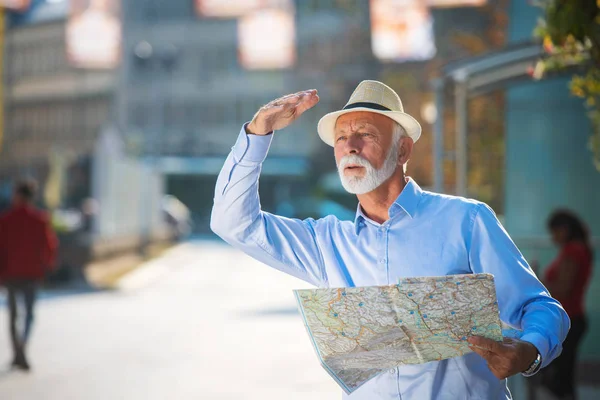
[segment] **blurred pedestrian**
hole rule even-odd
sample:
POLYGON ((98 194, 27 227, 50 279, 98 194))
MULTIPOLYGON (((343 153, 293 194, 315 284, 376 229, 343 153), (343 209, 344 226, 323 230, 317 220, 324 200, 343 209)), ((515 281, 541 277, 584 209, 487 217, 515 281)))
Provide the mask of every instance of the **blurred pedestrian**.
POLYGON ((47 271, 53 267, 58 241, 51 227, 48 216, 43 212, 35 208, 33 204, 37 186, 35 181, 28 179, 18 182, 14 188, 12 207, 6 212, 0 216, 0 280, 7 289, 9 307, 10 329, 14 358, 12 363, 13 367, 25 370, 30 369, 26 354, 26 346, 31 330, 34 317, 34 308, 37 290, 47 271), (25 311, 24 326, 19 327, 19 308, 20 304, 24 305, 25 311))
POLYGON ((403 365, 378 375, 351 395, 352 400, 397 399, 511 399, 505 378, 520 373, 531 377, 558 356, 569 326, 568 317, 561 305, 548 294, 498 220, 490 207, 478 201, 428 192, 407 175, 405 169, 421 131, 419 123, 403 110, 401 99, 390 87, 375 81, 363 81, 358 86, 343 109, 326 115, 318 122, 317 130, 322 140, 332 148, 343 188, 357 196, 359 205, 354 220, 340 220, 333 215, 317 220, 284 218, 261 210, 258 188, 261 167, 274 136, 319 102, 317 90, 304 91, 274 100, 258 110, 251 122, 243 126, 217 180, 211 223, 211 228, 226 241, 264 263, 320 287, 350 287, 395 284, 400 277, 480 273, 494 274, 501 320, 510 325, 524 328, 520 339, 508 339, 502 343, 474 335, 464 339, 474 352, 460 357, 417 365, 403 365))
POLYGON ((584 223, 572 211, 560 209, 552 213, 548 219, 547 226, 551 234, 554 244, 559 247, 558 255, 545 271, 543 281, 552 296, 558 300, 563 306, 571 320, 571 328, 563 344, 562 354, 546 369, 542 371, 541 383, 557 397, 561 399, 576 399, 575 377, 578 348, 585 333, 588 325, 584 304, 585 295, 591 278, 593 254, 587 229, 584 223))

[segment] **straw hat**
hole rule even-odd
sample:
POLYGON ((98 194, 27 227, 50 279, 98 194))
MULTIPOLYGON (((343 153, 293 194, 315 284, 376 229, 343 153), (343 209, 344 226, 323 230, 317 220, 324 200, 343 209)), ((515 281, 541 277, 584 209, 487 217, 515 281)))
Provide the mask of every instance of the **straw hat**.
POLYGON ((421 135, 421 127, 415 118, 404 112, 402 103, 396 92, 386 85, 378 81, 364 80, 357 86, 346 105, 342 110, 330 113, 321 118, 318 124, 318 133, 321 139, 328 145, 333 146, 335 134, 334 130, 337 119, 342 115, 352 112, 363 111, 377 113, 388 117, 397 122, 404 128, 408 135, 415 143, 421 135))

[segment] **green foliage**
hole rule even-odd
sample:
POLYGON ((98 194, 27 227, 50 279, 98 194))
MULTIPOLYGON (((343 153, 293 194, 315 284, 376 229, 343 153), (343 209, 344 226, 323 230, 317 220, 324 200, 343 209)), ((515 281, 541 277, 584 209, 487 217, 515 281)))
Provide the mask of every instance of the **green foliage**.
POLYGON ((69 232, 69 228, 65 221, 56 213, 52 213, 51 216, 51 222, 52 228, 57 234, 65 233, 69 232))
POLYGON ((547 72, 561 70, 571 67, 578 67, 578 71, 584 71, 573 76, 570 85, 571 94, 584 99, 593 128, 593 132, 589 143, 596 167, 600 172, 600 0, 542 0, 537 4, 544 9, 544 18, 540 20, 535 30, 534 35, 542 40, 547 56, 538 62, 532 73, 534 78, 541 79, 547 72))

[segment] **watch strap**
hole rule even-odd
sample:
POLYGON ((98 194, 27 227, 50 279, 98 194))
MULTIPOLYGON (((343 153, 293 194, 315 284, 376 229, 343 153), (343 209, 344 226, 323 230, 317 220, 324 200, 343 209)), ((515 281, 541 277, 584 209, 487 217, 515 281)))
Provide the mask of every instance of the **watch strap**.
POLYGON ((542 362, 540 353, 538 351, 536 358, 528 368, 528 369, 522 372, 522 376, 528 377, 532 376, 536 374, 540 368, 542 362))

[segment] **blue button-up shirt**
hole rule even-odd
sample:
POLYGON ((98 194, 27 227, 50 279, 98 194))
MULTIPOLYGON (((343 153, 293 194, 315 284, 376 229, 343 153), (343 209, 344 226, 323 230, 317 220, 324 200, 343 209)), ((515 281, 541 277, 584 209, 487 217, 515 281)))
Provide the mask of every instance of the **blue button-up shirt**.
MULTIPOLYGON (((346 287, 395 284, 400 277, 477 273, 494 274, 501 321, 522 331, 521 339, 536 345, 545 366, 561 353, 561 345, 569 328, 569 320, 561 305, 548 294, 490 208, 486 204, 473 200, 423 191, 411 178, 389 210, 389 219, 381 224, 367 218, 359 207, 354 221, 342 221, 333 216, 317 220, 309 219, 303 220, 291 219, 264 212, 260 209, 258 182, 262 163, 266 157, 273 136, 247 135, 243 127, 237 141, 226 161, 217 180, 211 224, 212 229, 225 240, 263 263, 320 287, 346 287)), ((425 364, 401 366, 375 377, 350 395, 342 396, 353 400, 396 399, 511 399, 505 380, 497 380, 479 355, 472 353, 464 356, 425 364)))

